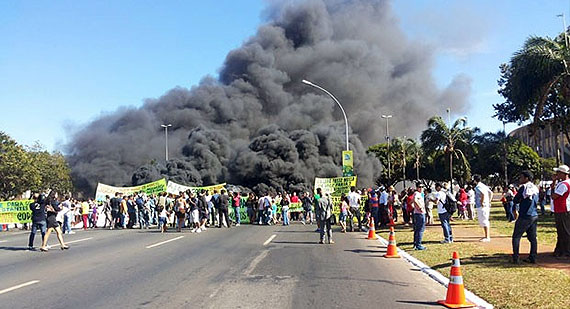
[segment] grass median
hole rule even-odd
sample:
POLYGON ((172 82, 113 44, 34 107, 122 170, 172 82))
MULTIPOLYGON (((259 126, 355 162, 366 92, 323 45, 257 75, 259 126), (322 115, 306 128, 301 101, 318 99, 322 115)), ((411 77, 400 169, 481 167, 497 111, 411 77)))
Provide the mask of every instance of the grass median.
MULTIPOLYGON (((448 278, 450 273, 452 251, 457 251, 460 256, 463 276, 466 288, 499 308, 568 308, 570 301, 570 277, 567 272, 555 269, 548 269, 528 264, 516 265, 510 264, 511 258, 510 254, 494 252, 481 246, 477 243, 469 242, 455 242, 451 244, 441 244, 442 236, 441 228, 429 228, 424 234, 424 244, 429 248, 424 251, 413 251, 413 232, 411 228, 399 224, 396 228, 396 237, 398 246, 448 278)), ((513 225, 500 217, 505 217, 504 212, 501 214, 502 207, 495 205, 492 209, 491 223, 495 232, 505 235, 512 233, 513 225)), ((556 235, 552 220, 547 216, 541 218, 539 225, 539 242, 554 244, 556 240, 556 235)), ((460 225, 475 224, 474 222, 464 222, 455 220, 454 224, 460 225)), ((384 238, 388 239, 387 230, 378 231, 384 238)))

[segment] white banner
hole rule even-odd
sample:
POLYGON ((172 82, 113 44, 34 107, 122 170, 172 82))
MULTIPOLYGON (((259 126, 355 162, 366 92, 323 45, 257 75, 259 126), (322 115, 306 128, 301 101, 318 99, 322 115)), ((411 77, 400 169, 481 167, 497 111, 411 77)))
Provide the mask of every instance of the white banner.
POLYGON ((202 190, 206 190, 212 193, 214 189, 219 191, 225 187, 226 183, 208 186, 187 186, 175 183, 176 182, 168 181, 167 187, 166 190, 167 193, 172 194, 178 195, 180 192, 184 192, 188 190, 195 192, 202 190))

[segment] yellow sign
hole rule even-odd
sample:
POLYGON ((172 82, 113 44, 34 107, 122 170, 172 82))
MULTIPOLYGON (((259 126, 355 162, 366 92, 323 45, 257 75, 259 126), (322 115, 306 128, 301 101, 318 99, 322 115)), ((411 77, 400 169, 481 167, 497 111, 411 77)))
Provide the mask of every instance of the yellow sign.
POLYGON ((98 184, 95 197, 97 201, 104 201, 107 195, 111 197, 115 196, 116 192, 120 193, 124 195, 130 195, 138 193, 142 191, 148 195, 157 194, 161 193, 166 191, 166 179, 163 178, 157 181, 138 186, 128 187, 116 187, 100 183, 98 184))
POLYGON ((347 177, 350 176, 354 176, 354 167, 353 156, 353 152, 348 150, 342 152, 342 160, 343 172, 343 176, 347 177))
POLYGON ((0 224, 17 223, 23 224, 24 223, 31 223, 31 218, 32 212, 29 206, 34 200, 15 200, 13 201, 0 201, 0 224))

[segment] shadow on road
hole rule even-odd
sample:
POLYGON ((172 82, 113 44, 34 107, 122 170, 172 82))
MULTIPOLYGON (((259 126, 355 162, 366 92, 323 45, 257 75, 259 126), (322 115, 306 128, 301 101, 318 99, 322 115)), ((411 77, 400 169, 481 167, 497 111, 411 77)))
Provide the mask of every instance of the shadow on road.
POLYGON ((428 306, 433 306, 442 307, 437 302, 433 301, 434 302, 424 301, 408 301, 401 300, 395 302, 406 304, 422 306, 422 307, 427 305, 428 306))
POLYGON ((3 246, 5 247, 0 247, 0 250, 13 251, 28 251, 28 248, 26 247, 9 247, 3 246))

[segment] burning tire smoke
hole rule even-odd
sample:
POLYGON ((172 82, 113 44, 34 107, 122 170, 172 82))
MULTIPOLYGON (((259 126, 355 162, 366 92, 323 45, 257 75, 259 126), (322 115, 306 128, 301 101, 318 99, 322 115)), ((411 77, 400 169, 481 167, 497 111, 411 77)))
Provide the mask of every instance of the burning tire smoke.
POLYGON ((205 185, 224 182, 240 185, 263 191, 269 188, 293 190, 309 188, 315 177, 341 176, 341 152, 344 148, 344 120, 336 104, 327 95, 300 83, 305 77, 331 91, 343 105, 349 118, 350 132, 350 146, 355 158, 355 170, 360 185, 373 185, 382 167, 377 159, 365 153, 366 147, 384 140, 383 122, 379 118, 380 113, 395 113, 390 129, 398 135, 415 136, 425 125, 425 121, 437 111, 450 107, 457 112, 463 110, 470 86, 466 78, 456 78, 447 89, 438 90, 431 76, 433 53, 429 47, 406 39, 387 1, 357 0, 312 0, 283 2, 268 8, 268 21, 239 48, 229 53, 217 79, 207 77, 191 89, 176 87, 157 99, 148 99, 142 107, 121 109, 111 114, 102 116, 75 133, 67 147, 68 159, 72 168, 75 185, 86 194, 93 194, 97 182, 119 185, 133 185, 155 180, 162 177, 187 185, 205 185), (170 160, 164 163, 164 132, 160 125, 166 123, 174 125, 169 129, 170 160))

